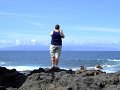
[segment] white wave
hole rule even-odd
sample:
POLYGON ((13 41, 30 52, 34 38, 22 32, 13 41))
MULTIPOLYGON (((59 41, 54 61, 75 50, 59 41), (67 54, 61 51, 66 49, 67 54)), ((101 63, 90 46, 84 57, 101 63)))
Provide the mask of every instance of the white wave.
POLYGON ((114 65, 110 65, 106 64, 101 66, 104 67, 102 68, 106 67, 110 68, 116 66, 114 65))
MULTIPOLYGON (((100 70, 107 73, 112 73, 116 72, 115 68, 112 68, 116 66, 115 65, 111 65, 105 64, 106 65, 102 65, 100 66, 104 68, 100 70)), ((88 70, 95 70, 95 67, 87 67, 88 70)))
MULTIPOLYGON (((31 71, 35 69, 39 69, 41 67, 39 66, 4 66, 8 69, 16 69, 18 71, 28 71, 26 70, 31 71)), ((112 73, 116 72, 116 65, 110 65, 106 64, 104 65, 100 65, 104 68, 100 71, 103 71, 107 73, 112 73)), ((75 67, 67 68, 65 67, 61 67, 59 68, 68 70, 72 69, 73 71, 80 70, 80 67, 75 67)), ((89 67, 86 67, 87 70, 93 70, 96 68, 93 66, 89 67)), ((50 67, 43 67, 42 65, 42 68, 52 68, 50 67)), ((4 63, 3 62, 3 64, 4 64, 4 63)))
MULTIPOLYGON (((30 71, 35 69, 39 69, 41 67, 39 66, 4 66, 8 69, 16 69, 18 71, 23 71, 30 70, 30 71)), ((45 68, 47 67, 43 67, 41 68, 45 68)))
MULTIPOLYGON (((108 67, 106 68, 101 69, 101 71, 108 73, 113 73, 117 71, 112 68, 110 68, 112 67, 108 65, 108 67)), ((66 69, 67 70, 72 69, 73 71, 80 70, 80 68, 79 67, 76 67, 72 68, 60 68, 62 69, 66 69)), ((95 70, 95 67, 91 66, 92 67, 86 67, 87 70, 95 70)))
POLYGON ((120 59, 108 59, 106 60, 111 61, 120 62, 120 59))
POLYGON ((106 65, 102 65, 103 69, 102 71, 106 72, 107 73, 113 73, 117 71, 117 67, 119 67, 120 65, 120 64, 113 65, 105 64, 106 65))
POLYGON ((0 65, 1 66, 2 66, 6 64, 6 62, 2 62, 1 60, 0 65))
POLYGON ((92 70, 96 67, 87 67, 88 70, 92 70))
POLYGON ((113 70, 107 70, 106 69, 102 70, 103 72, 110 73, 115 73, 117 71, 113 70))

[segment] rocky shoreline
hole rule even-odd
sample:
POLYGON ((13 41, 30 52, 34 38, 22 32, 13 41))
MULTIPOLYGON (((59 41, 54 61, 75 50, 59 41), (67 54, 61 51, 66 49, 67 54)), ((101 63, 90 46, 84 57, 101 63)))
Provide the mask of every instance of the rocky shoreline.
POLYGON ((0 90, 120 90, 120 72, 113 73, 109 73, 103 72, 99 70, 77 70, 77 71, 61 69, 57 68, 51 68, 53 69, 45 68, 46 69, 41 68, 31 71, 20 72, 14 69, 10 70, 4 67, 0 67, 0 90))

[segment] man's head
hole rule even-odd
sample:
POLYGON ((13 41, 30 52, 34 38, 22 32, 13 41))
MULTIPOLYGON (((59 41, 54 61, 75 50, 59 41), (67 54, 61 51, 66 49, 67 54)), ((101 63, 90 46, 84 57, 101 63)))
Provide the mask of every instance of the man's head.
POLYGON ((60 28, 60 27, 57 23, 55 26, 55 29, 59 30, 60 28))

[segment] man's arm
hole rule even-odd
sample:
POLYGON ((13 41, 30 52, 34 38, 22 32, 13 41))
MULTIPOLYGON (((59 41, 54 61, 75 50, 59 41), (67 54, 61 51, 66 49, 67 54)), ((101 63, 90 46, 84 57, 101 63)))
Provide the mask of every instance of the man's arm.
POLYGON ((53 34, 53 30, 50 34, 51 37, 53 34))
POLYGON ((63 37, 61 38, 65 38, 65 36, 62 30, 60 30, 60 35, 63 37))

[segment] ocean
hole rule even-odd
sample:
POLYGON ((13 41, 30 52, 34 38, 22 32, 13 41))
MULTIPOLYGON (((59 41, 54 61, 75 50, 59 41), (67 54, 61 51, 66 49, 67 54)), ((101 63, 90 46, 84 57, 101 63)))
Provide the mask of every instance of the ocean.
MULTIPOLYGON (((60 58, 59 63, 59 67, 65 69, 71 69, 76 70, 80 68, 80 66, 84 66, 88 68, 88 69, 92 69, 93 68, 97 65, 101 65, 103 67, 103 71, 108 72, 108 73, 115 72, 120 70, 120 51, 63 51, 60 58)), ((0 66, 5 67, 9 68, 7 69, 12 69, 14 68, 18 70, 18 71, 31 70, 41 68, 39 67, 46 68, 50 68, 51 66, 51 60, 49 51, 0 51, 0 66)))

